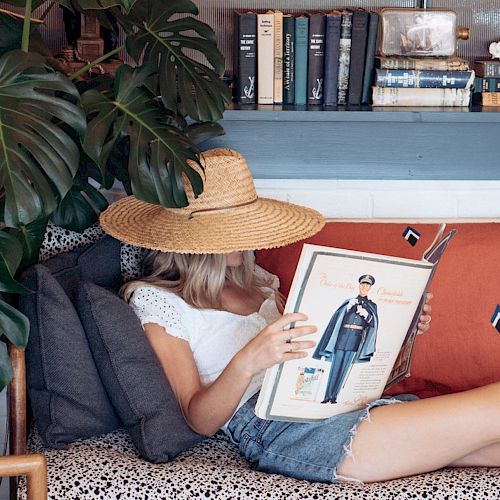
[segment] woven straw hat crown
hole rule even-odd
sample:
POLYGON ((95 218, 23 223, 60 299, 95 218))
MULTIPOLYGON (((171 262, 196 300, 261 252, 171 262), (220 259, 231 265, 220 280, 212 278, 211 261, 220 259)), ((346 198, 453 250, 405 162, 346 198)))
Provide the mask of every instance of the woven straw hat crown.
POLYGON ((168 208, 143 202, 132 196, 117 201, 101 214, 100 223, 106 232, 122 241, 150 249, 182 253, 227 253, 239 250, 251 250, 283 246, 315 234, 324 226, 324 220, 321 214, 311 209, 276 200, 258 198, 253 180, 245 158, 233 150, 220 148, 204 152, 200 160, 204 166, 204 191, 199 197, 195 198, 190 184, 185 180, 185 187, 189 205, 184 208, 168 208))

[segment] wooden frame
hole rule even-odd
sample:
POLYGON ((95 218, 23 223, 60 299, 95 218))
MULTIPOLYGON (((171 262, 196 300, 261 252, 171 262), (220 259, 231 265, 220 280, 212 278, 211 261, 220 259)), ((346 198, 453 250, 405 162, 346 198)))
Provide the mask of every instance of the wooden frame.
POLYGON ((13 370, 13 377, 8 386, 7 395, 9 430, 9 456, 0 457, 0 476, 11 476, 10 485, 10 497, 14 500, 17 496, 18 476, 25 475, 27 479, 27 491, 29 500, 38 500, 47 499, 47 464, 44 456, 40 454, 27 454, 27 426, 26 411, 27 407, 26 388, 25 350, 9 344, 9 353, 13 370))

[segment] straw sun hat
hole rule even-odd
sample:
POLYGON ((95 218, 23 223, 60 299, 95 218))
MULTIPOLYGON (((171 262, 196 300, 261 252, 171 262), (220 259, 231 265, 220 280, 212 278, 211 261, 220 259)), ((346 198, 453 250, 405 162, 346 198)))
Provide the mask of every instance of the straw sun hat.
POLYGON ((240 250, 254 250, 284 246, 313 235, 324 226, 323 216, 315 210, 281 201, 258 197, 250 171, 243 156, 230 149, 213 149, 203 153, 201 159, 205 168, 203 193, 195 199, 190 184, 184 182, 189 205, 184 208, 168 208, 143 202, 131 195, 112 204, 101 214, 100 224, 107 233, 121 241, 149 249, 181 253, 227 253, 240 250))

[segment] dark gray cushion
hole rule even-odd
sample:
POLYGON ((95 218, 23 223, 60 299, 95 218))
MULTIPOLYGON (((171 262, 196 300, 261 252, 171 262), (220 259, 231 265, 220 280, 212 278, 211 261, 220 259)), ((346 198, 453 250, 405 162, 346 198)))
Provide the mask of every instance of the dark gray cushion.
POLYGON ((82 283, 77 298, 77 308, 96 362, 103 383, 118 414, 142 456, 155 463, 168 461, 181 452, 199 442, 204 437, 193 432, 186 424, 177 401, 160 365, 145 335, 139 320, 129 305, 114 293, 92 283, 82 283))
POLYGON ((22 297, 20 307, 30 320, 30 336, 26 351, 28 391, 35 420, 41 435, 47 445, 58 448, 63 448, 72 441, 105 433, 120 427, 120 423, 103 387, 82 326, 75 309, 63 289, 46 266, 39 264, 26 271, 22 278, 23 284, 36 292, 22 297))

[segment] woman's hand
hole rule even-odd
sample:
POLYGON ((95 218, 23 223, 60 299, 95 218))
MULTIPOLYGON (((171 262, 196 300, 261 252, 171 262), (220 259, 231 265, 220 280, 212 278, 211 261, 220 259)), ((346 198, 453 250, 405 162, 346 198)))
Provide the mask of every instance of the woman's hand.
POLYGON ((317 332, 317 327, 313 325, 296 326, 291 329, 287 328, 290 323, 308 320, 307 315, 300 313, 287 313, 276 321, 270 324, 265 328, 240 351, 237 355, 238 360, 243 371, 252 376, 259 372, 276 364, 289 360, 303 358, 308 355, 304 350, 314 347, 317 342, 310 340, 295 340, 300 337, 317 332))
POLYGON ((434 297, 431 293, 427 293, 425 303, 423 306, 423 314, 419 317, 418 329, 417 334, 419 335, 425 333, 430 327, 431 317, 430 313, 431 313, 432 308, 428 302, 434 297))

